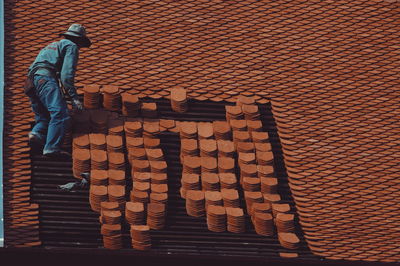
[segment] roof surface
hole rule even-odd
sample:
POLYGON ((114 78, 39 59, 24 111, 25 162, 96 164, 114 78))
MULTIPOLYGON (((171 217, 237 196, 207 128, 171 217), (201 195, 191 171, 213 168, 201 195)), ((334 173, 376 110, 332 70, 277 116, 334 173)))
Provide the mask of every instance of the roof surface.
MULTIPOLYGON (((40 204, 41 239, 43 247, 50 249, 64 247, 73 248, 111 248, 104 230, 107 226, 107 220, 99 221, 99 211, 109 203, 101 204, 97 199, 115 201, 115 189, 126 190, 127 196, 121 203, 128 211, 139 204, 131 202, 144 202, 149 190, 151 202, 157 201, 156 193, 160 193, 160 182, 168 184, 168 197, 163 200, 168 210, 167 216, 159 215, 160 228, 150 222, 151 229, 152 255, 178 255, 235 257, 264 260, 276 259, 303 262, 318 262, 321 258, 311 254, 302 235, 282 164, 282 154, 269 105, 260 105, 260 116, 243 116, 243 112, 234 112, 244 118, 258 118, 248 121, 249 127, 240 128, 240 132, 246 134, 248 129, 253 130, 253 142, 237 142, 239 153, 229 149, 231 141, 222 139, 232 139, 238 136, 239 123, 235 123, 235 128, 232 132, 223 130, 224 121, 232 109, 242 110, 237 106, 221 103, 197 101, 190 100, 188 112, 180 113, 172 111, 170 100, 162 99, 155 100, 146 98, 143 103, 140 117, 129 118, 125 123, 125 133, 122 118, 115 112, 100 111, 108 116, 108 127, 97 127, 97 123, 107 120, 106 115, 100 119, 94 119, 99 110, 91 110, 90 120, 82 119, 82 114, 75 117, 72 145, 73 157, 68 160, 53 160, 37 155, 32 156, 32 182, 33 200, 40 204), (239 192, 239 199, 225 202, 215 201, 215 205, 239 204, 245 216, 239 215, 237 228, 231 228, 231 218, 221 224, 215 233, 209 218, 204 217, 190 217, 196 209, 186 204, 183 194, 189 185, 192 190, 212 190, 212 193, 204 192, 208 202, 213 194, 216 199, 224 188, 231 187, 230 192, 239 192), (257 194, 265 196, 265 203, 272 201, 272 208, 264 210, 275 216, 276 226, 267 225, 254 227, 250 214, 250 195, 257 199, 257 194), (66 183, 80 177, 80 172, 87 167, 91 170, 91 189, 79 189, 74 193, 63 193, 57 190, 57 185, 66 183), (273 154, 273 160, 258 160, 256 164, 263 165, 259 179, 250 170, 255 158, 246 161, 245 155, 261 157, 273 154), (279 233, 295 233, 302 240, 292 246, 280 240, 279 233), (111 162, 118 158, 115 154, 116 148, 134 161, 126 159, 122 168, 111 162), (215 142, 214 136, 222 148, 218 148, 218 170, 211 164, 217 151, 204 144, 215 142), (150 113, 143 110, 146 104, 157 104, 157 116, 152 119, 146 118, 150 113), (154 155, 161 153, 169 168, 163 169, 154 155), (109 175, 105 169, 104 158, 99 161, 98 153, 107 154, 109 175), (182 170, 196 170, 199 175, 184 175, 182 170), (239 163, 229 164, 230 156, 239 157, 239 163), (117 178, 121 170, 125 170, 126 178, 117 178), (84 157, 89 151, 93 155, 90 160, 84 157), (201 161, 200 169, 191 168, 201 161), (122 138, 127 141, 122 144, 117 140, 122 138), (244 228, 240 226, 240 220, 246 224, 244 228), (273 152, 257 152, 269 149, 273 152), (278 216, 279 211, 288 213, 278 216), (146 166, 143 162, 149 162, 150 167, 146 166), (188 153, 196 157, 186 157, 188 153), (189 183, 195 179, 200 182, 189 183), (258 121, 262 119, 262 128, 258 121)), ((140 223, 140 219, 125 218, 114 222, 121 225, 122 251, 138 255, 137 247, 132 246, 128 223, 140 223)), ((196 207, 204 212, 204 201, 196 207)), ((88 96, 85 92, 84 102, 88 104, 88 96)), ((230 120, 242 123, 247 120, 230 120)))
MULTIPOLYGON (((13 180, 6 188, 13 200, 8 205, 20 204, 34 210, 37 206, 31 205, 23 193, 15 198, 13 190, 15 181, 29 179, 30 173, 26 147, 26 137, 32 117, 27 99, 22 98, 21 84, 27 68, 41 47, 53 40, 72 23, 78 22, 86 26, 93 43, 91 49, 82 49, 77 79, 80 84, 110 84, 133 90, 140 97, 148 96, 154 98, 169 97, 169 89, 179 87, 187 89, 189 97, 204 100, 235 102, 238 94, 253 96, 260 103, 271 102, 282 144, 291 187, 306 238, 312 251, 325 257, 358 260, 399 261, 399 182, 399 109, 399 34, 399 1, 247 1, 57 1, 57 5, 51 2, 17 1, 5 1, 6 67, 5 139, 14 145, 5 148, 5 154, 11 154, 5 161, 5 179, 13 180)), ((29 183, 23 188, 29 190, 29 183)))

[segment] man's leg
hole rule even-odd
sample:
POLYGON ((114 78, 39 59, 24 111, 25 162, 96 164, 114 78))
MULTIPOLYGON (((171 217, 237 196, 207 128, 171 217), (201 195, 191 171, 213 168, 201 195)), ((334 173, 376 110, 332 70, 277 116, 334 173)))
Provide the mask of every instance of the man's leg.
POLYGON ((43 151, 43 155, 57 153, 61 151, 63 140, 65 133, 68 129, 70 121, 67 105, 61 93, 61 91, 57 82, 54 78, 50 77, 43 77, 39 77, 47 81, 43 83, 37 88, 38 95, 40 100, 47 109, 49 113, 50 117, 47 134, 46 143, 43 151))
MULTIPOLYGON (((32 130, 29 134, 29 140, 31 144, 38 146, 43 146, 46 140, 47 130, 50 119, 50 116, 47 110, 40 101, 37 95, 32 97, 30 97, 31 105, 33 111, 35 115, 35 124, 32 130)), ((35 86, 38 86, 38 83, 36 82, 35 86)), ((44 80, 40 81, 44 83, 44 80)))

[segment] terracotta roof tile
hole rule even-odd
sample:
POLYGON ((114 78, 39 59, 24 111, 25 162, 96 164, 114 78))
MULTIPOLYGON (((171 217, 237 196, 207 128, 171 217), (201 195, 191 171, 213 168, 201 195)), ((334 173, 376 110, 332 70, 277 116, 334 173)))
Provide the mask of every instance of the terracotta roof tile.
POLYGON ((174 111, 182 113, 187 111, 188 107, 187 102, 187 93, 185 89, 173 88, 175 89, 171 89, 171 107, 174 111))

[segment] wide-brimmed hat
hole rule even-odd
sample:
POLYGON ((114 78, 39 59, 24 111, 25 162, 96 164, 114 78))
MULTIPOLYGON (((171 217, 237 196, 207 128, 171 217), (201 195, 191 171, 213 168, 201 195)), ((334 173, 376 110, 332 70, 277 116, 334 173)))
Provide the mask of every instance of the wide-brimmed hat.
POLYGON ((91 43, 90 39, 86 36, 86 31, 85 27, 79 24, 72 24, 65 33, 61 33, 60 35, 67 36, 71 36, 80 38, 82 41, 82 47, 90 47, 91 43))

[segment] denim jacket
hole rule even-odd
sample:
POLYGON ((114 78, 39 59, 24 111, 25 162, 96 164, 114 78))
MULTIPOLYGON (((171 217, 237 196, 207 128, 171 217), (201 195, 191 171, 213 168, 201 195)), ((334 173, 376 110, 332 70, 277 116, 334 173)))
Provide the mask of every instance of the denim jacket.
POLYGON ((71 98, 76 98, 77 96, 76 89, 74 85, 74 81, 78 60, 79 54, 79 50, 77 45, 71 41, 67 39, 63 39, 52 43, 47 46, 41 50, 35 60, 29 68, 29 72, 28 75, 37 74, 39 75, 52 76, 57 79, 57 73, 59 73, 61 83, 71 98))

